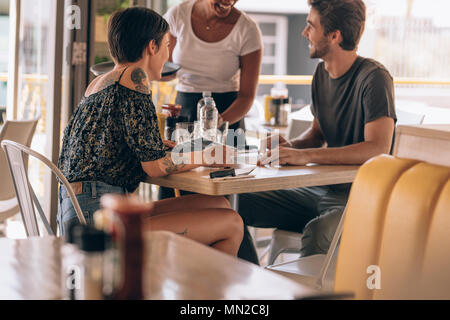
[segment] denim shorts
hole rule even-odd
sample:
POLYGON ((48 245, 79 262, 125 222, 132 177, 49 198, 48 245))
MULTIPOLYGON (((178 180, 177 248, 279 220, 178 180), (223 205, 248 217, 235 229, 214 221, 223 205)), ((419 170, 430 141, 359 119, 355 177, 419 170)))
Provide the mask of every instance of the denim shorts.
MULTIPOLYGON (((111 193, 122 194, 127 193, 126 189, 118 186, 114 186, 98 181, 86 181, 82 183, 82 193, 77 195, 76 196, 86 221, 88 225, 93 225, 94 221, 93 216, 96 211, 100 209, 100 199, 102 195, 111 193)), ((64 235, 70 225, 76 223, 80 223, 69 195, 65 187, 61 184, 59 191, 59 197, 58 214, 57 218, 60 234, 62 237, 64 235)))

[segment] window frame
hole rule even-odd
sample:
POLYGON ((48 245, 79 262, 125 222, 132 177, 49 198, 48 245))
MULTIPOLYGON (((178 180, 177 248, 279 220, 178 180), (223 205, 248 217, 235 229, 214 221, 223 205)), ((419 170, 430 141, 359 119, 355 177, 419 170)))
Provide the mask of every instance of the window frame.
MULTIPOLYGON (((51 49, 49 53, 49 61, 52 62, 48 71, 48 90, 46 98, 47 102, 46 107, 46 129, 45 133, 46 137, 45 156, 55 164, 59 158, 60 144, 60 124, 62 104, 62 84, 64 31, 65 1, 55 0, 48 1, 55 1, 54 7, 54 11, 50 16, 53 18, 49 22, 49 40, 51 49)), ((7 119, 18 120, 19 96, 19 61, 20 45, 21 9, 24 4, 23 0, 10 1, 9 62, 8 69, 7 112, 7 119)), ((56 231, 56 218, 58 207, 58 183, 56 179, 48 169, 44 174, 44 211, 51 223, 51 227, 56 231)))

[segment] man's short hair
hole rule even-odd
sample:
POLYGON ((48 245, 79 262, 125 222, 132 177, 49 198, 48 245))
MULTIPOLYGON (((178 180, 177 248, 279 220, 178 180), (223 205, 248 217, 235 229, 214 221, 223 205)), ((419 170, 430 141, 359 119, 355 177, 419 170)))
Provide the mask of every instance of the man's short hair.
POLYGON ((108 24, 108 44, 110 53, 114 60, 118 63, 135 62, 141 59, 145 49, 151 40, 155 41, 158 48, 164 36, 169 31, 169 24, 157 13, 150 9, 142 7, 133 7, 114 12, 110 18, 108 24))
POLYGON ((337 30, 339 30, 342 36, 343 40, 339 45, 345 50, 353 50, 357 47, 364 30, 366 15, 366 7, 362 0, 308 0, 309 5, 316 10, 317 10, 320 16, 320 22, 324 30, 325 35, 337 30))

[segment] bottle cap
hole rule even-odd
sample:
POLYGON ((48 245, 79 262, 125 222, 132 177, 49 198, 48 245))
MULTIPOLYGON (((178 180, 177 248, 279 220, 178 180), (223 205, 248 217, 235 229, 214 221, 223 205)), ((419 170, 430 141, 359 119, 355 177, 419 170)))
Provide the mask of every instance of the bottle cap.
POLYGON ((202 95, 204 98, 207 97, 211 97, 212 95, 210 91, 204 91, 202 94, 202 95))
POLYGON ((89 252, 95 252, 104 251, 109 240, 109 236, 104 232, 89 226, 77 225, 72 228, 72 237, 75 244, 77 244, 80 249, 81 250, 89 252))

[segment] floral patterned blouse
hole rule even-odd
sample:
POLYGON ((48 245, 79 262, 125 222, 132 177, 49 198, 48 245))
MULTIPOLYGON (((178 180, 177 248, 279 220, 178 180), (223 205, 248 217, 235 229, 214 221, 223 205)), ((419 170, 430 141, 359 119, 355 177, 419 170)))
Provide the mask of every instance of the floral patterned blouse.
POLYGON ((159 131, 155 108, 153 104, 151 94, 145 94, 128 88, 116 82, 100 91, 82 99, 64 132, 63 143, 58 166, 69 182, 88 181, 100 181, 108 184, 125 188, 130 192, 134 191, 146 175, 141 166, 140 162, 153 161, 165 157, 166 153, 159 131))

